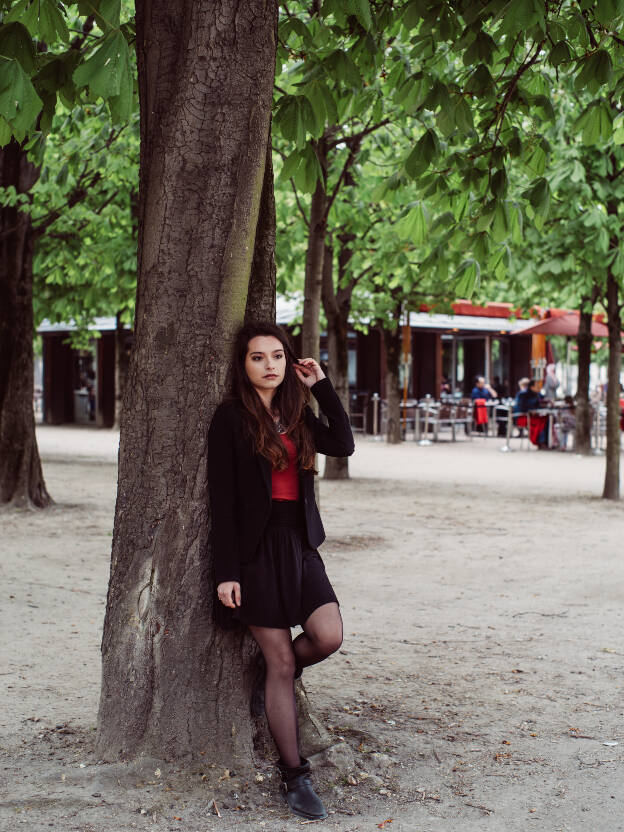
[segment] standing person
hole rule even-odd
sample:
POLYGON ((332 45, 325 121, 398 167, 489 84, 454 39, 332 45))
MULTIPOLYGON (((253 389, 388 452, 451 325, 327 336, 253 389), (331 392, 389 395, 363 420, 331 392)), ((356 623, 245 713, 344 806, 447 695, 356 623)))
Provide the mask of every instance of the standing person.
POLYGON ((321 661, 337 650, 342 642, 342 622, 337 599, 317 550, 325 536, 314 494, 315 452, 341 457, 353 454, 354 444, 349 420, 331 384, 313 358, 296 359, 284 330, 272 323, 243 325, 236 338, 231 394, 216 410, 209 431, 209 485, 217 598, 241 622, 247 625, 263 654, 267 672, 251 698, 255 714, 262 709, 261 691, 264 686, 264 711, 279 754, 278 766, 287 802, 295 814, 312 821, 327 817, 327 811, 310 783, 310 763, 300 756, 294 681, 305 667, 321 661), (308 405, 311 391, 328 421, 328 427, 317 419, 308 405), (292 641, 290 628, 300 624, 304 631, 292 641))
POLYGON ((551 363, 546 366, 546 374, 542 391, 544 398, 553 402, 556 400, 556 393, 560 383, 556 375, 555 364, 551 363))

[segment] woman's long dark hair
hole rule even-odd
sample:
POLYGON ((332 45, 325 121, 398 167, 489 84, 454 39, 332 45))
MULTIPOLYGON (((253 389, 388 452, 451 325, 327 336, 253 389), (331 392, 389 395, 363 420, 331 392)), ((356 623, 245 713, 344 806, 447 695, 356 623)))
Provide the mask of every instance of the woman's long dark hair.
POLYGON ((240 401, 244 409, 245 427, 255 446, 257 452, 269 460, 273 469, 282 470, 288 468, 288 455, 283 443, 280 439, 273 420, 249 379, 245 366, 249 341, 256 336, 273 336, 281 342, 285 353, 286 363, 284 379, 275 392, 272 404, 278 411, 289 436, 297 447, 299 466, 306 470, 314 470, 315 450, 312 435, 305 422, 304 411, 310 397, 309 390, 298 378, 293 367, 296 357, 288 335, 280 326, 267 322, 252 322, 244 325, 238 332, 234 347, 231 395, 240 401))

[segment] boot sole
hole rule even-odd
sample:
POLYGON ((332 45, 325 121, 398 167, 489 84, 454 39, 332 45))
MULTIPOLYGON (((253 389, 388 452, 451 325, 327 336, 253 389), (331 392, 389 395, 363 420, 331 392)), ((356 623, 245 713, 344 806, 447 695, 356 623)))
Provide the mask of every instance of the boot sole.
POLYGON ((323 816, 314 816, 297 810, 292 808, 288 802, 286 796, 282 793, 282 798, 290 810, 292 814, 293 814, 306 820, 313 821, 318 821, 326 819, 330 814, 326 812, 323 816))

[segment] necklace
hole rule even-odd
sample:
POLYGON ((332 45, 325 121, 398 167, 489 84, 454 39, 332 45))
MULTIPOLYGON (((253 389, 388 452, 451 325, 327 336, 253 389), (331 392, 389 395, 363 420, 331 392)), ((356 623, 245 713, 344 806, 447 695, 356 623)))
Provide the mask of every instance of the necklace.
POLYGON ((281 417, 278 413, 277 415, 272 412, 271 413, 275 426, 276 431, 279 435, 286 433, 286 427, 281 423, 281 417))

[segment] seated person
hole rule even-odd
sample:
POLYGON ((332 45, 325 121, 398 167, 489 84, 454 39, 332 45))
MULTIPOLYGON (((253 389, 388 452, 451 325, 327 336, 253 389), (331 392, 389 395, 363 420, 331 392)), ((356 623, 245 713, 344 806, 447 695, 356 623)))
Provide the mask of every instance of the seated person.
POLYGON ((532 379, 528 381, 526 389, 519 391, 515 399, 514 412, 525 414, 531 410, 539 409, 542 404, 542 399, 536 387, 538 380, 532 379))
POLYGON ((520 394, 525 392, 528 388, 529 383, 530 379, 526 377, 522 377, 518 382, 518 390, 514 400, 513 411, 514 413, 518 413, 522 412, 520 409, 519 398, 520 394))
POLYGON ((471 392, 471 398, 474 402, 477 399, 483 399, 488 400, 497 398, 497 391, 492 388, 485 380, 486 379, 482 376, 477 377, 475 385, 471 392))
MULTIPOLYGON (((543 403, 543 399, 536 388, 537 386, 537 380, 531 379, 526 390, 518 393, 516 398, 519 414, 526 414, 530 411, 536 410, 542 407, 543 403)), ((530 438, 531 442, 541 448, 548 448, 548 420, 546 416, 536 416, 531 418, 530 431, 530 438)), ((521 425, 521 419, 518 419, 517 424, 521 425)))

